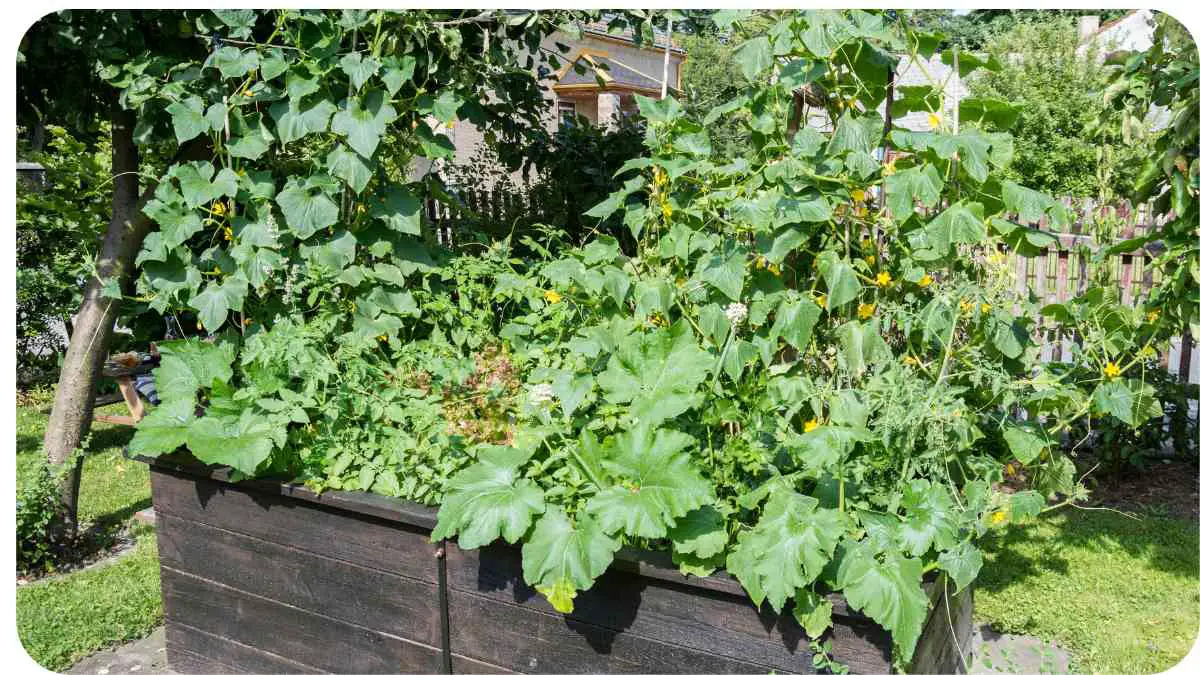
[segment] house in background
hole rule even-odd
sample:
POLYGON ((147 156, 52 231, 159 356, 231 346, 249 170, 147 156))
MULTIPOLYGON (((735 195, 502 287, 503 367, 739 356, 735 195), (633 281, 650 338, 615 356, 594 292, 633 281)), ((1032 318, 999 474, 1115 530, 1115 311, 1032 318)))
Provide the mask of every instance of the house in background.
MULTIPOLYGON (((558 70, 550 70, 547 62, 538 67, 539 82, 548 105, 543 124, 550 131, 557 131, 560 125, 582 118, 594 125, 605 125, 637 111, 635 94, 657 99, 661 98, 665 60, 668 91, 678 96, 681 86, 681 72, 685 54, 679 41, 671 40, 669 51, 666 33, 656 31, 653 45, 634 43, 632 29, 612 29, 604 20, 584 25, 578 40, 558 31, 546 37, 540 45, 544 53, 553 55, 560 61, 558 70), (565 54, 557 49, 559 44, 569 46, 565 54)), ((462 166, 472 163, 486 147, 485 135, 470 122, 461 121, 447 128, 438 129, 450 138, 456 150, 452 163, 462 166)), ((419 177, 440 165, 419 159, 415 164, 415 177, 419 177)))

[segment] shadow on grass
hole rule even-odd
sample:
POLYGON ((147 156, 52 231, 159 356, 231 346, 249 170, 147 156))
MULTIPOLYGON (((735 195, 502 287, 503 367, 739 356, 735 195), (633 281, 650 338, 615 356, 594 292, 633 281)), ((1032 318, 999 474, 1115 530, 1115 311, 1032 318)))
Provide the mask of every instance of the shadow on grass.
POLYGON ((1115 512, 1074 510, 1052 516, 1043 521, 1022 526, 1013 526, 982 543, 990 558, 977 583, 980 588, 995 592, 1032 577, 1047 573, 1066 575, 1071 573, 1068 550, 1114 551, 1119 548, 1132 557, 1145 562, 1155 569, 1186 579, 1195 579, 1200 572, 1200 534, 1194 521, 1141 516, 1137 520, 1115 512))

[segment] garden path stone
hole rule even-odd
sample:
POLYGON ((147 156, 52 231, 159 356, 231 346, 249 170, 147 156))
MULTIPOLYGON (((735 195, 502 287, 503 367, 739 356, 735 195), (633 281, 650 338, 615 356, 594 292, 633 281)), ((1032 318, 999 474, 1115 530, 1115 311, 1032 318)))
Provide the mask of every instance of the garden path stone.
POLYGON ((85 658, 65 672, 93 675, 122 675, 132 673, 139 675, 157 675, 170 673, 167 664, 167 657, 164 628, 160 626, 148 636, 142 639, 121 645, 113 649, 99 651, 85 658))
POLYGON ((1069 671, 1070 657, 1066 649, 1056 643, 1047 643, 1033 636, 1000 633, 993 631, 987 625, 977 626, 972 641, 972 665, 970 671, 971 675, 992 675, 1002 673, 1065 673, 1069 671))

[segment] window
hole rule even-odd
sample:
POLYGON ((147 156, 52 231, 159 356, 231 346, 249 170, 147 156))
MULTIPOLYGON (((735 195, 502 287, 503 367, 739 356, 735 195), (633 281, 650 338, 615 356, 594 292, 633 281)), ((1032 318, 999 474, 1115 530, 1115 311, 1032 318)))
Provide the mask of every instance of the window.
POLYGON ((558 119, 560 126, 566 126, 574 123, 576 115, 576 107, 574 101, 566 101, 561 99, 557 101, 558 119))

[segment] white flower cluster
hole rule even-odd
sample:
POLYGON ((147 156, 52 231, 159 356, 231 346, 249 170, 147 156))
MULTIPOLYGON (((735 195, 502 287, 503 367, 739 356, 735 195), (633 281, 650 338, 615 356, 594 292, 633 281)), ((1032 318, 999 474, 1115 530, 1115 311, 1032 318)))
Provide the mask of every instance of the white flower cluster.
POLYGON ((748 315, 748 308, 742 303, 736 302, 727 306, 725 310, 725 314, 728 319, 735 327, 745 320, 748 315))
POLYGON ((552 402, 554 398, 553 390, 551 385, 547 383, 543 383, 532 386, 530 390, 530 401, 536 405, 543 405, 552 402))

